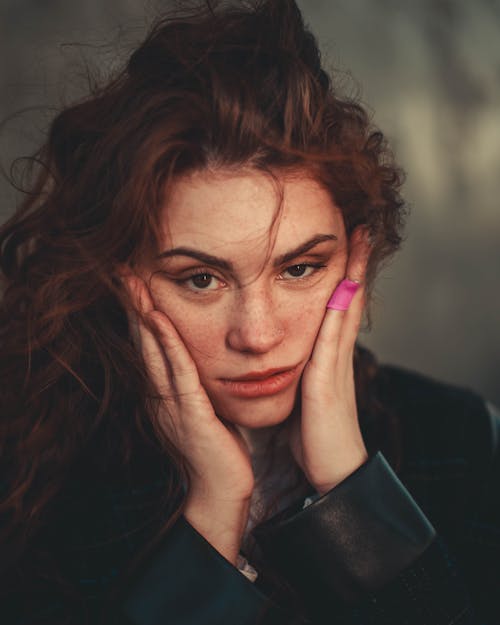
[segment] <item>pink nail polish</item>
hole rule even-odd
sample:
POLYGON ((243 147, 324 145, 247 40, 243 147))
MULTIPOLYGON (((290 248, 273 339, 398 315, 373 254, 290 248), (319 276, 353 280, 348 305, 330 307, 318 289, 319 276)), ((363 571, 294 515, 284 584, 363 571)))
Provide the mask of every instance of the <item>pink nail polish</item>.
POLYGON ((349 279, 343 279, 336 288, 327 304, 326 308, 333 310, 347 310, 356 292, 360 286, 360 283, 349 279))

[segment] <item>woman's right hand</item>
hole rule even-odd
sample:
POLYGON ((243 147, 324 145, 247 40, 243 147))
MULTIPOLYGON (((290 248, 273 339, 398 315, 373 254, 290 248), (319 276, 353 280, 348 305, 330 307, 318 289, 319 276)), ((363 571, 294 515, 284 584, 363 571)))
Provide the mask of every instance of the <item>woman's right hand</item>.
POLYGON ((153 300, 144 280, 130 272, 120 276, 136 309, 142 312, 145 322, 135 313, 129 313, 129 321, 136 346, 140 349, 149 374, 161 398, 158 416, 160 425, 166 436, 183 455, 187 462, 190 484, 186 503, 185 516, 206 539, 213 543, 209 536, 219 535, 220 552, 234 564, 239 548, 239 541, 246 525, 250 499, 254 486, 254 479, 249 451, 242 436, 234 426, 224 424, 216 415, 212 405, 200 381, 196 366, 192 358, 173 324, 163 312, 155 309, 153 300))

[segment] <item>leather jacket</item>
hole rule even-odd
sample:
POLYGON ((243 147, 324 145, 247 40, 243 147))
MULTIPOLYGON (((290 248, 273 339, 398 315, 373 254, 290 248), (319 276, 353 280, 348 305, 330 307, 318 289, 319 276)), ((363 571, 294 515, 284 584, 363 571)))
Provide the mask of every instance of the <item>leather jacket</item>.
MULTIPOLYGON (((327 493, 304 508, 302 498, 251 531, 270 564, 303 599, 308 616, 300 617, 269 596, 268 589, 258 578, 253 584, 217 551, 181 516, 140 568, 118 602, 109 622, 140 625, 288 625, 500 625, 500 444, 500 412, 470 389, 445 384, 399 367, 380 366, 380 399, 401 417, 402 462, 396 473, 380 448, 372 453, 366 463, 327 493)), ((126 540, 104 554, 95 544, 92 551, 65 548, 69 575, 80 585, 93 586, 88 605, 97 612, 107 589, 143 538, 130 532, 126 540)), ((22 611, 27 621, 13 617, 5 623, 58 622, 57 596, 50 598, 50 590, 34 609, 22 611)), ((129 517, 140 492, 109 493, 114 503, 114 519, 129 517)), ((4 614, 15 613, 12 600, 4 614)), ((86 534, 97 533, 94 525, 86 534)))

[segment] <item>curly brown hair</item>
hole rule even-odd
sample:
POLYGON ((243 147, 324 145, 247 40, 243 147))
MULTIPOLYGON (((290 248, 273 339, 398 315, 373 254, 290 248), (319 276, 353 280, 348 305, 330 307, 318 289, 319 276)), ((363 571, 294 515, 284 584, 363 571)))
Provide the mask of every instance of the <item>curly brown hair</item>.
MULTIPOLYGON (((406 207, 399 193, 404 176, 395 163, 382 133, 373 126, 367 113, 357 100, 341 94, 322 66, 318 46, 293 0, 212 3, 158 19, 144 42, 132 54, 126 66, 82 100, 62 110, 52 122, 46 142, 32 158, 34 177, 23 203, 0 229, 1 306, 0 311, 0 390, 1 542, 10 549, 2 564, 5 574, 15 562, 25 581, 49 576, 46 555, 36 539, 52 523, 60 494, 79 470, 96 478, 132 475, 141 451, 164 460, 163 498, 155 503, 156 537, 148 541, 152 546, 183 512, 183 484, 187 479, 183 457, 161 434, 156 418, 155 392, 130 335, 126 314, 131 305, 116 273, 122 263, 134 264, 160 245, 159 215, 165 192, 179 174, 201 169, 250 167, 267 172, 307 167, 331 194, 343 215, 348 236, 359 223, 368 225, 375 241, 367 272, 367 323, 371 326, 370 306, 375 275, 401 245, 406 207)), ((378 366, 372 355, 358 344, 355 354, 356 391, 359 408, 384 413, 381 406, 370 406, 369 386, 378 366)), ((64 577, 54 564, 54 577, 64 577)))

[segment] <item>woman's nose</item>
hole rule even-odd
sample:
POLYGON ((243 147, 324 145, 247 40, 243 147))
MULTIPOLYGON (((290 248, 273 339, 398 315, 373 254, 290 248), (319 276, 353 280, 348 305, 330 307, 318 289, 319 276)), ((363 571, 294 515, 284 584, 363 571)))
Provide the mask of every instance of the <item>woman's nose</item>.
POLYGON ((281 343, 285 333, 284 326, 276 303, 272 301, 270 294, 264 290, 256 292, 249 286, 240 291, 239 297, 235 298, 234 306, 231 311, 226 341, 229 348, 242 352, 260 354, 268 352, 281 343))

